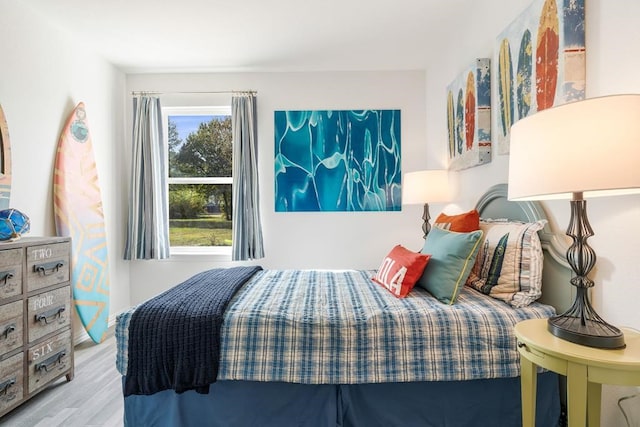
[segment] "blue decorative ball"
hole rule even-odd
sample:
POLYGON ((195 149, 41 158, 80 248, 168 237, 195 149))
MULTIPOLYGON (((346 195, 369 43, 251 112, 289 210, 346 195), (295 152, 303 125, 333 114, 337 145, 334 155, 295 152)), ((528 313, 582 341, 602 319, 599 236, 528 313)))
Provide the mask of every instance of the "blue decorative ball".
POLYGON ((10 208, 4 210, 0 210, 0 241, 13 240, 20 238, 21 235, 27 233, 30 229, 30 222, 29 217, 16 209, 10 208))

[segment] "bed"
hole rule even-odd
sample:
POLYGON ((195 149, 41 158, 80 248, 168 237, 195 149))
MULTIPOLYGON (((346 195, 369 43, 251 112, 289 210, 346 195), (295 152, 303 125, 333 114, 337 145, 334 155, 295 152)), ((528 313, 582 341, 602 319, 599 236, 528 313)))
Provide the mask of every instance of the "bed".
MULTIPOLYGON (((169 357, 177 368, 166 376, 166 360, 160 361, 157 356, 167 350, 157 334, 163 337, 174 332, 156 330, 153 316, 143 321, 141 305, 118 316, 116 330, 118 369, 122 376, 125 409, 124 422, 129 426, 520 426, 519 359, 512 330, 515 323, 528 318, 545 318, 568 307, 572 297, 553 283, 563 283, 570 278, 570 269, 563 260, 563 237, 552 233, 547 223, 538 233, 544 251, 543 286, 541 300, 517 309, 464 285, 453 305, 443 304, 421 288, 414 288, 407 298, 397 298, 370 280, 376 271, 244 270, 248 277, 237 284, 236 291, 218 321, 189 319, 189 327, 177 335, 190 335, 169 357), (210 366, 195 373, 188 366, 197 362, 185 348, 214 347, 213 380, 210 366), (219 342, 208 341, 212 326, 219 335, 219 342)), ((495 185, 484 194, 475 206, 483 218, 502 218, 530 222, 547 219, 539 203, 506 201, 506 185, 495 185)), ((560 419, 559 377, 550 371, 538 373, 537 418, 539 426, 557 426, 560 419)), ((203 278, 194 275, 197 287, 203 278)), ((196 293, 188 298, 205 299, 196 293)), ((206 276, 220 272, 202 272, 206 276)), ((165 307, 166 300, 156 304, 165 307)))

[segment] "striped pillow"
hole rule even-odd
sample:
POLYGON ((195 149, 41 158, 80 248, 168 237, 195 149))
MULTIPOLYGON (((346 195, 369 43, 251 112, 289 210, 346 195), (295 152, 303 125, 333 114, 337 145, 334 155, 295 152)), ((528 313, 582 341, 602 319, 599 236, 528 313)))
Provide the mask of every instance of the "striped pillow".
POLYGON ((495 298, 503 300, 514 307, 522 307, 530 304, 541 296, 543 256, 541 244, 537 232, 543 228, 546 222, 544 220, 528 223, 504 220, 480 220, 480 229, 484 231, 484 238, 482 242, 473 268, 466 283, 470 287, 495 298))

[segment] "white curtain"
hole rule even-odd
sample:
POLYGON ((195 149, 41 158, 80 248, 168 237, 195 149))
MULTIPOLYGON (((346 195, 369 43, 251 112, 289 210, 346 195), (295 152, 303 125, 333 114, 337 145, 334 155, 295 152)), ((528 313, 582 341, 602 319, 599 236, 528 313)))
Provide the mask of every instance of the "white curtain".
POLYGON ((257 162, 257 137, 256 98, 254 93, 233 94, 232 101, 233 166, 233 223, 232 260, 245 260, 263 258, 264 253, 259 204, 259 192, 257 162))
POLYGON ((133 99, 134 120, 133 125, 133 148, 131 170, 131 185, 129 197, 129 208, 127 237, 124 258, 128 260, 135 259, 161 259, 168 258, 170 245, 168 231, 168 226, 166 170, 160 101, 158 97, 142 96, 133 99))

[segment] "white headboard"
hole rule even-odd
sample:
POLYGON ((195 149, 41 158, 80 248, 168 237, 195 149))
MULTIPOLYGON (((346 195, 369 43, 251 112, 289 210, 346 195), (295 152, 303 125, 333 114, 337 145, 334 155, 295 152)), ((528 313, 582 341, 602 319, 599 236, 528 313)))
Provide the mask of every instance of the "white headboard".
POLYGON ((531 222, 539 220, 547 220, 545 227, 538 233, 541 241, 544 253, 543 278, 542 296, 539 301, 554 306, 559 314, 568 309, 574 298, 574 288, 569 282, 572 276, 572 271, 566 260, 566 251, 568 246, 564 238, 564 233, 554 233, 551 229, 546 215, 540 203, 535 201, 521 202, 508 201, 507 196, 507 184, 498 184, 488 189, 486 193, 482 195, 476 205, 481 218, 505 218, 527 222, 531 222))

